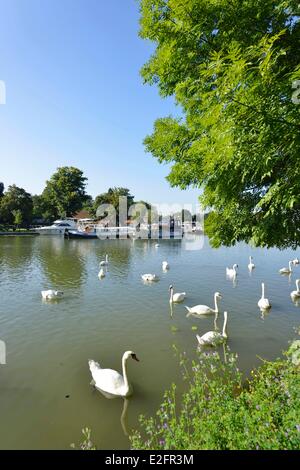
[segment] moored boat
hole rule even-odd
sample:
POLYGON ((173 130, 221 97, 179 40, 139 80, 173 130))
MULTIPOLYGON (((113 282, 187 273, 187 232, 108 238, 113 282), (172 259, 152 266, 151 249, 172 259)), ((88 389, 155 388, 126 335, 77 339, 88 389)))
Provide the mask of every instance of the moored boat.
POLYGON ((77 227, 77 219, 69 218, 65 218, 67 219, 61 219, 54 221, 53 225, 35 228, 34 231, 40 234, 41 235, 64 235, 66 230, 70 230, 78 228, 77 227))

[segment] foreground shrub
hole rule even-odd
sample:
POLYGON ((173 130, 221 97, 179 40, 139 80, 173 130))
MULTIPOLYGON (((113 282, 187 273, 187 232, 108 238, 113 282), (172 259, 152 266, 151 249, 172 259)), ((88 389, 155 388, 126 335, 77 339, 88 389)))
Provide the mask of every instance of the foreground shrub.
POLYGON ((224 362, 218 353, 199 352, 198 360, 190 362, 181 354, 181 362, 184 372, 184 379, 188 381, 188 388, 182 397, 178 397, 174 383, 164 396, 164 400, 155 417, 147 418, 143 416, 140 418, 142 430, 134 432, 131 438, 131 445, 133 449, 159 450, 192 449, 300 449, 300 341, 295 341, 283 358, 272 362, 263 361, 262 365, 256 370, 251 372, 251 378, 243 383, 241 373, 237 367, 237 357, 226 350, 224 362))

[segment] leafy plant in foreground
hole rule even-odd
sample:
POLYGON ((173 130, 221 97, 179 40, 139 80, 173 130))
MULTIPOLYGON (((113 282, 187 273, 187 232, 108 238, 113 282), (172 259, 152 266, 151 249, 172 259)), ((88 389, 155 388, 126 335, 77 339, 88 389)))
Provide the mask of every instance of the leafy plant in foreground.
POLYGON ((135 431, 131 438, 133 449, 221 449, 300 449, 300 378, 299 369, 300 341, 295 341, 286 354, 286 358, 270 362, 265 361, 257 370, 251 372, 252 378, 243 383, 241 373, 237 367, 237 356, 227 350, 223 362, 217 352, 209 353, 200 352, 198 360, 191 363, 181 354, 181 361, 184 371, 184 377, 188 382, 188 389, 181 398, 177 396, 175 383, 164 395, 164 400, 155 417, 147 418, 143 416, 140 419, 143 432, 135 431))

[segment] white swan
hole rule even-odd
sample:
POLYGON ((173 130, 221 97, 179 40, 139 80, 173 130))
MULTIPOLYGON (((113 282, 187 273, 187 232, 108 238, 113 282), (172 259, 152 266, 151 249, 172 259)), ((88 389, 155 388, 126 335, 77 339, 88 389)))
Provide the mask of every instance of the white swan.
POLYGON ((227 325, 227 320, 228 318, 226 310, 224 313, 224 318, 223 329, 222 333, 215 331, 210 331, 201 336, 197 335, 196 336, 198 341, 201 346, 209 345, 211 346, 215 346, 226 341, 228 337, 226 329, 227 325))
POLYGON ((300 297, 300 279, 297 279, 296 282, 296 286, 297 290, 291 292, 291 294, 290 294, 293 300, 296 299, 300 297))
POLYGON ((100 266, 107 266, 108 264, 108 256, 106 253, 105 260, 103 260, 100 262, 100 266))
POLYGON ((141 274, 141 279, 142 277, 143 281, 151 281, 149 282, 154 281, 158 281, 158 279, 157 275, 153 274, 143 274, 142 276, 141 274))
POLYGON ((61 291, 51 290, 44 290, 46 291, 41 291, 42 298, 46 300, 51 300, 59 298, 60 298, 65 294, 61 291))
POLYGON ((285 267, 280 269, 279 272, 282 274, 291 274, 292 272, 292 263, 293 265, 292 261, 289 261, 289 268, 285 267))
POLYGON ((201 315, 210 314, 214 314, 219 312, 218 305, 218 300, 222 299, 221 293, 217 292, 214 295, 214 299, 215 307, 214 309, 209 307, 205 305, 197 305, 191 308, 190 308, 186 306, 185 307, 188 311, 187 317, 191 314, 201 315))
POLYGON ((122 360, 122 371, 123 375, 116 371, 111 369, 102 369, 100 365, 93 360, 89 360, 88 362, 95 386, 103 391, 111 394, 117 396, 126 397, 130 396, 132 392, 132 388, 128 381, 127 372, 127 360, 131 358, 139 362, 139 360, 134 352, 130 351, 126 351, 123 355, 122 360))
POLYGON ((255 266, 253 262, 252 261, 253 259, 251 255, 249 258, 248 270, 249 269, 250 271, 255 268, 255 266))
POLYGON ((168 262, 167 261, 163 261, 162 264, 162 268, 164 271, 169 269, 170 267, 168 262))
POLYGON ((155 246, 157 248, 161 245, 158 243, 156 243, 155 246))
POLYGON ((294 266, 299 264, 300 262, 298 258, 296 258, 292 260, 292 262, 294 266))
POLYGON ((258 302, 258 307, 262 310, 267 310, 271 308, 271 305, 268 299, 266 298, 265 297, 265 285, 266 284, 262 283, 262 296, 260 300, 258 302))
POLYGON ((230 277, 235 277, 237 275, 237 271, 238 265, 236 264, 234 264, 232 268, 230 268, 226 267, 226 275, 230 277))
POLYGON ((186 295, 186 293, 185 292, 179 293, 175 293, 174 295, 174 290, 172 285, 171 284, 169 288, 170 292, 170 303, 174 303, 181 302, 185 299, 186 295))
POLYGON ((101 279, 105 277, 106 276, 105 272, 103 268, 101 268, 98 274, 99 279, 101 279))

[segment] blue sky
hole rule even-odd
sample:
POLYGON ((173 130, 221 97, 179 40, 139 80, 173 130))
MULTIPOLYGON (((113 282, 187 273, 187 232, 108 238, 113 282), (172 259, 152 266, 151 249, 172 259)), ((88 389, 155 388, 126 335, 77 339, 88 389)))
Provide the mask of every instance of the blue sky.
POLYGON ((0 105, 0 147, 1 169, 0 180, 7 186, 14 183, 33 193, 39 193, 44 189, 45 182, 58 166, 71 165, 79 167, 89 179, 87 191, 94 196, 106 190, 111 186, 127 186, 137 198, 154 202, 196 203, 199 190, 182 191, 170 188, 165 178, 169 167, 160 165, 150 154, 146 154, 142 142, 144 137, 151 132, 155 118, 179 113, 172 99, 162 99, 155 87, 144 85, 138 71, 150 56, 154 46, 138 37, 138 2, 134 0, 0 0, 1 23, 0 30, 0 79, 6 82, 6 105, 0 105))

